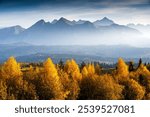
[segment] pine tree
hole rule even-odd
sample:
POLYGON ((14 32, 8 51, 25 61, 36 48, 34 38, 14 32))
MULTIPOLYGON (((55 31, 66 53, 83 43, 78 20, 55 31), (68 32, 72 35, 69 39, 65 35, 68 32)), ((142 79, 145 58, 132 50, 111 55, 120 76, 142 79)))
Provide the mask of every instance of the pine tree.
POLYGON ((142 65, 142 59, 141 58, 139 59, 138 68, 142 65))
POLYGON ((129 64, 129 70, 130 72, 135 70, 134 69, 133 61, 130 61, 129 64))
POLYGON ((86 65, 86 64, 83 60, 80 66, 81 71, 86 65))
POLYGON ((61 60, 63 59, 61 59, 58 64, 58 66, 61 68, 59 69, 64 69, 64 62, 61 60))

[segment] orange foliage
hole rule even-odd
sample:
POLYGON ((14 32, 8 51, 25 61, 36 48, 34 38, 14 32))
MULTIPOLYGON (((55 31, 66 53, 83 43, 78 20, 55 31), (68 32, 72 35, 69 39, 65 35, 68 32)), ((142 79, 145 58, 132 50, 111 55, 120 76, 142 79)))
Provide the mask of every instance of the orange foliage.
POLYGON ((122 58, 120 58, 118 59, 117 70, 117 74, 122 77, 127 77, 129 74, 128 67, 122 58))
POLYGON ((131 69, 129 72, 128 67, 122 58, 118 58, 117 70, 114 69, 110 72, 106 70, 105 71, 97 64, 86 64, 79 69, 79 65, 77 64, 75 60, 67 60, 64 65, 62 61, 59 66, 59 64, 55 65, 49 57, 40 67, 36 64, 32 64, 33 66, 30 65, 30 67, 21 69, 20 64, 16 61, 14 57, 10 57, 0 68, 0 99, 69 99, 73 100, 78 99, 133 99, 137 100, 142 99, 150 99, 150 72, 145 65, 141 64, 136 70, 133 64, 130 64, 131 69))
POLYGON ((12 78, 17 77, 22 75, 21 69, 20 68, 20 64, 17 63, 14 57, 10 57, 4 64, 2 68, 2 74, 4 78, 9 79, 7 78, 12 78))

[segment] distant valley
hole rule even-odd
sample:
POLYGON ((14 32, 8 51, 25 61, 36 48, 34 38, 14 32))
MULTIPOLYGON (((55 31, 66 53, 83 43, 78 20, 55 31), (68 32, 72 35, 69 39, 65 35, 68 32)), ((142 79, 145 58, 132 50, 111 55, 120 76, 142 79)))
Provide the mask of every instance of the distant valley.
POLYGON ((59 45, 55 46, 35 45, 30 44, 26 43, 15 43, 13 44, 0 44, 0 60, 1 62, 5 61, 8 57, 13 56, 14 56, 18 59, 16 60, 27 62, 40 62, 44 61, 47 57, 51 57, 56 62, 60 61, 61 59, 65 61, 67 59, 72 59, 72 58, 77 60, 77 62, 88 61, 86 62, 95 61, 107 63, 112 63, 116 62, 119 57, 123 57, 126 61, 133 60, 138 61, 140 57, 141 59, 142 57, 145 62, 149 62, 150 60, 150 48, 140 48, 124 45, 109 45, 85 46, 74 45, 62 46, 59 45))

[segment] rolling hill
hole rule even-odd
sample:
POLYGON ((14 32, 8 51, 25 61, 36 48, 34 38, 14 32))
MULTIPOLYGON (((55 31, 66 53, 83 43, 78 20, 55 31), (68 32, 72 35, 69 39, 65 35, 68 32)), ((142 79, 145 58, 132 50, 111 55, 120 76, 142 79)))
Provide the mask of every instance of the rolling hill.
POLYGON ((17 43, 13 44, 1 44, 0 53, 0 62, 5 61, 8 57, 13 56, 17 57, 17 60, 22 61, 34 62, 41 61, 45 60, 47 57, 51 57, 55 59, 53 60, 58 62, 61 59, 65 60, 68 58, 72 58, 77 59, 78 62, 80 62, 84 60, 86 61, 90 61, 109 62, 109 63, 116 62, 119 57, 123 57, 126 60, 133 60, 138 61, 139 58, 144 58, 142 59, 146 62, 149 62, 150 60, 150 48, 141 48, 124 45, 113 45, 109 46, 105 45, 89 46, 83 46, 75 45, 63 46, 57 45, 57 46, 33 45, 26 43, 17 43))

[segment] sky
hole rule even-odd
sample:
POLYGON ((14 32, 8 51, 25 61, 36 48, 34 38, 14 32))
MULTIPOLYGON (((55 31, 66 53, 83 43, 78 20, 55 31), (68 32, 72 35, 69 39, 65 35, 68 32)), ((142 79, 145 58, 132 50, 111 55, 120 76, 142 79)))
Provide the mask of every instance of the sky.
POLYGON ((27 28, 34 24, 36 22, 41 19, 43 19, 46 21, 51 21, 54 19, 59 19, 60 17, 64 17, 70 20, 78 20, 80 19, 93 21, 102 19, 103 17, 107 17, 119 24, 126 24, 130 23, 141 24, 150 24, 150 0, 0 0, 0 27, 5 27, 17 25, 21 25, 22 27, 27 28))

